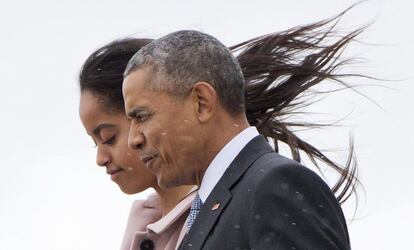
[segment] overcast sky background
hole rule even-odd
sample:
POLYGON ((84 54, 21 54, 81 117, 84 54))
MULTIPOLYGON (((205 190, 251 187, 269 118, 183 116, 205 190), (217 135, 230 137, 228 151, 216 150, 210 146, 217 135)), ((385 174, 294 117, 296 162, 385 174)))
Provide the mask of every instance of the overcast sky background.
MULTIPOLYGON (((124 195, 105 173, 103 168, 96 167, 93 143, 84 131, 78 117, 78 98, 77 74, 85 58, 97 48, 117 38, 130 36, 154 38, 181 29, 195 29, 212 34, 229 46, 253 37, 330 17, 350 6, 355 1, 331 1, 325 0, 303 1, 217 1, 87 1, 2 1, 0 3, 0 114, 0 249, 8 250, 23 249, 77 250, 90 249, 111 250, 119 247, 129 209, 133 200, 144 197, 148 193, 132 196, 124 195)), ((358 89, 373 99, 382 107, 351 91, 340 92, 313 106, 312 111, 326 113, 328 119, 338 119, 347 116, 343 127, 324 131, 308 131, 303 135, 314 144, 333 149, 346 147, 349 133, 353 132, 360 169, 360 177, 365 187, 366 195, 362 197, 356 217, 349 225, 353 249, 405 249, 412 244, 414 166, 412 156, 414 145, 413 119, 414 95, 412 60, 414 56, 414 34, 412 29, 414 5, 410 0, 373 0, 358 6, 346 15, 340 26, 346 31, 375 20, 374 24, 359 38, 366 43, 350 46, 348 55, 367 58, 355 71, 383 78, 399 80, 381 83, 358 79, 358 84, 379 84, 393 89, 364 86, 358 89)), ((345 208, 348 219, 352 217, 352 201, 345 208)))

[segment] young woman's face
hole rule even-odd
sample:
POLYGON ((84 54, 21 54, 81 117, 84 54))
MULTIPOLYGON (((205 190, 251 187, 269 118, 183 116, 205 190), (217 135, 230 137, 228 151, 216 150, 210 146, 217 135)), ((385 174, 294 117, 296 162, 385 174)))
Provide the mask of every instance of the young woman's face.
POLYGON ((150 187, 154 186, 157 182, 156 177, 147 171, 137 152, 128 147, 128 136, 130 124, 126 116, 122 111, 116 110, 109 110, 104 104, 105 99, 86 90, 81 93, 79 112, 81 121, 87 132, 92 138, 96 145, 97 149, 96 161, 98 165, 106 168, 106 173, 110 176, 111 180, 118 184, 121 190, 128 194, 132 194, 140 192, 150 187))

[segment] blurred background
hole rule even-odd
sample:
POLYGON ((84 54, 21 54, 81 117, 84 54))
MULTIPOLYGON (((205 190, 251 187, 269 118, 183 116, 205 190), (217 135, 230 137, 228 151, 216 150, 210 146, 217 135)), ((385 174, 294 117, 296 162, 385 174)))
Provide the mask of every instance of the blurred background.
MULTIPOLYGON (((312 1, 245 1, 241 0, 217 1, 132 1, 80 0, 64 1, 16 1, 0 1, 0 115, 0 249, 8 250, 23 249, 79 250, 93 249, 110 250, 119 248, 129 209, 133 200, 143 198, 151 191, 132 196, 124 195, 95 162, 95 149, 78 118, 78 106, 79 92, 77 79, 80 68, 87 56, 99 47, 115 39, 130 36, 156 38, 179 29, 195 29, 211 34, 229 46, 263 34, 282 30, 334 16, 356 2, 347 0, 339 1, 316 0, 312 1)), ((351 199, 344 207, 347 218, 353 249, 408 249, 411 243, 414 204, 413 195, 414 168, 412 154, 414 147, 413 117, 414 95, 412 60, 414 56, 414 34, 412 30, 414 2, 406 0, 374 0, 361 3, 344 16, 338 29, 347 31, 375 21, 347 50, 346 56, 366 59, 346 70, 391 80, 386 82, 356 79, 354 83, 362 86, 357 90, 371 98, 374 102, 353 91, 342 91, 331 95, 308 109, 318 115, 302 116, 314 120, 334 121, 345 117, 341 127, 303 132, 303 137, 314 144, 333 151, 333 157, 345 162, 349 134, 353 135, 360 168, 360 178, 366 190, 361 189, 358 210, 354 216, 355 201, 351 199)))

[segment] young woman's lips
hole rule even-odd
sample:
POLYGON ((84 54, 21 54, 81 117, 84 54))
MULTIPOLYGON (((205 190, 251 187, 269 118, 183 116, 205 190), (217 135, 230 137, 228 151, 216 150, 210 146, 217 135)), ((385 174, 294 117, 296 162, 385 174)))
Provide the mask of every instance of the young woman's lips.
POLYGON ((123 170, 124 169, 114 169, 112 170, 107 170, 107 175, 108 173, 111 177, 111 181, 112 180, 114 181, 120 174, 123 170))

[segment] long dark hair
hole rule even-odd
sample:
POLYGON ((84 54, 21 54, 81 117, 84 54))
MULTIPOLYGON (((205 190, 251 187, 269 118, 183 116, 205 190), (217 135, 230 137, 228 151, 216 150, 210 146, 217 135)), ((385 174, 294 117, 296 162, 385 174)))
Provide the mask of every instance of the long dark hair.
MULTIPOLYGON (((312 87, 319 84, 333 81, 340 84, 346 88, 351 88, 343 79, 354 75, 337 73, 340 68, 347 64, 348 60, 341 60, 340 56, 346 46, 352 41, 363 31, 364 27, 340 36, 333 30, 345 11, 335 17, 307 25, 295 27, 285 31, 264 35, 230 47, 232 51, 236 53, 245 77, 246 114, 250 124, 256 126, 261 134, 274 142, 276 152, 279 151, 278 142, 285 143, 290 149, 293 159, 300 162, 302 153, 306 154, 316 167, 322 172, 317 162, 322 162, 336 171, 340 177, 332 188, 339 202, 343 203, 354 193, 359 182, 356 175, 357 169, 352 143, 350 147, 348 161, 343 165, 339 164, 329 158, 317 148, 301 139, 291 129, 295 127, 302 127, 311 128, 319 125, 307 122, 299 123, 289 122, 288 117, 307 104, 303 97, 307 95, 317 95, 317 92, 310 92, 312 87)), ((108 44, 97 50, 88 57, 81 70, 79 80, 81 91, 88 90, 105 98, 105 104, 110 108, 124 111, 124 103, 122 95, 122 89, 123 73, 128 62, 135 52, 153 40, 145 39, 128 38, 121 40, 117 40, 108 44)))
POLYGON ((307 122, 290 122, 288 118, 310 104, 305 97, 313 97, 324 92, 310 91, 313 86, 323 83, 333 82, 340 85, 339 89, 355 88, 344 80, 351 77, 367 77, 363 75, 350 73, 342 74, 338 71, 353 61, 349 59, 341 59, 341 55, 346 46, 365 30, 367 26, 351 31, 342 36, 338 35, 334 28, 348 9, 334 17, 311 24, 292 28, 288 30, 258 37, 231 47, 232 51, 239 53, 237 57, 241 65, 246 81, 245 91, 246 101, 246 114, 250 124, 256 126, 261 134, 273 140, 276 152, 279 151, 278 142, 282 142, 289 146, 293 160, 301 162, 301 153, 305 153, 322 174, 319 162, 324 163, 338 173, 340 177, 331 189, 336 194, 337 200, 341 203, 345 202, 352 194, 356 194, 356 188, 360 184, 357 175, 357 164, 351 137, 348 158, 344 165, 339 164, 327 157, 322 151, 300 138, 293 132, 293 128, 312 128, 325 126, 330 124, 318 124, 307 122))

